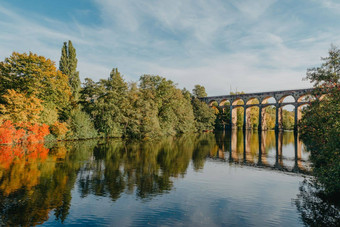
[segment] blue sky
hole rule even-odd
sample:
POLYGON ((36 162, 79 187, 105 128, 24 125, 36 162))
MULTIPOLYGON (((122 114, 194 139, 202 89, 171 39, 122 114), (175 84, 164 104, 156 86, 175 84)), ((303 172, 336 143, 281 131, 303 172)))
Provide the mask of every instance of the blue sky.
POLYGON ((307 68, 320 65, 320 57, 326 56, 331 44, 340 45, 340 0, 216 0, 57 0, 0 0, 0 59, 10 56, 13 51, 22 52, 31 51, 54 60, 58 65, 61 47, 64 41, 71 40, 76 48, 81 79, 89 77, 95 80, 108 77, 112 68, 117 67, 127 81, 137 81, 142 74, 161 75, 176 82, 180 88, 192 89, 195 84, 204 85, 209 95, 220 95, 229 93, 229 89, 248 92, 303 88, 312 86, 306 81, 302 81, 307 68))

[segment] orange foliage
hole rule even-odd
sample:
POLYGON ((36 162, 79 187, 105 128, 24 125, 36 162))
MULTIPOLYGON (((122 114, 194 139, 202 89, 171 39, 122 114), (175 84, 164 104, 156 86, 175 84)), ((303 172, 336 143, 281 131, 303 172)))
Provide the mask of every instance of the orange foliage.
POLYGON ((18 144, 14 146, 0 146, 0 189, 6 196, 24 186, 28 189, 30 189, 39 183, 39 179, 41 174, 39 169, 39 165, 40 161, 46 160, 50 149, 45 148, 43 144, 28 144, 26 145, 18 144))
POLYGON ((43 125, 29 123, 25 122, 14 124, 9 120, 7 120, 2 122, 0 126, 0 144, 4 144, 25 143, 32 143, 39 142, 43 141, 45 136, 49 134, 50 134, 49 127, 48 125, 42 124, 43 125))

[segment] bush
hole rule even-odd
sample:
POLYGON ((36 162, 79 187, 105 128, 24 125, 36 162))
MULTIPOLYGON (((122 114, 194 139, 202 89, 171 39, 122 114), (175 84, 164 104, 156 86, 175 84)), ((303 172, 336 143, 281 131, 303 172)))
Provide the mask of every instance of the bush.
POLYGON ((81 139, 96 138, 98 135, 93 123, 90 118, 90 116, 79 108, 75 109, 70 112, 70 118, 68 122, 69 127, 70 131, 68 135, 67 136, 68 139, 81 139))
POLYGON ((63 123, 56 121, 58 122, 56 122, 50 127, 51 133, 52 134, 56 137, 57 140, 61 140, 65 139, 66 135, 66 134, 69 130, 67 126, 68 126, 66 122, 63 122, 63 123))

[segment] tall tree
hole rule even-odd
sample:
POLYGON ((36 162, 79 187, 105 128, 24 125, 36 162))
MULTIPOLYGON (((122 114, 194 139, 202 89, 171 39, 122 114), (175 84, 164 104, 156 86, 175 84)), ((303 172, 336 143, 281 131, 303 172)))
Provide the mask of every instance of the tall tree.
POLYGON ((72 43, 69 39, 68 44, 65 41, 61 51, 61 56, 59 64, 59 68, 63 73, 69 77, 69 84, 71 88, 73 97, 75 101, 78 101, 79 97, 79 93, 81 88, 81 84, 79 76, 79 72, 77 70, 77 64, 76 51, 72 44, 72 43))

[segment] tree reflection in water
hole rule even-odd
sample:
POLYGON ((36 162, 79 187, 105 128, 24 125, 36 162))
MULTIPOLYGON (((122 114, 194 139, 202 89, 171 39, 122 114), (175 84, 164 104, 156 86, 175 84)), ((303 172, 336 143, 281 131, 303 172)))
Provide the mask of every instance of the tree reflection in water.
POLYGON ((313 182, 309 180, 304 180, 301 184, 299 189, 300 193, 298 195, 296 201, 295 199, 295 204, 303 222, 309 226, 340 226, 340 211, 339 204, 332 204, 332 201, 328 201, 324 196, 321 189, 313 182))
MULTIPOLYGON (((246 165, 292 172, 306 172, 301 155, 301 144, 293 133, 289 133, 284 136, 273 132, 251 133, 234 132, 210 133, 199 135, 186 136, 179 138, 169 138, 156 142, 135 142, 119 140, 92 140, 75 142, 59 143, 48 148, 40 144, 34 144, 24 147, 0 147, 0 225, 34 225, 44 223, 52 213, 57 220, 64 221, 69 213, 72 196, 71 192, 76 184, 82 198, 92 195, 106 197, 115 201, 124 194, 132 194, 142 201, 147 201, 161 194, 168 193, 173 187, 173 179, 184 177, 190 164, 195 172, 203 169, 207 158, 217 161, 223 161, 238 165, 246 165), (295 158, 291 160, 286 158, 282 146, 293 144, 295 151, 295 158), (294 162, 294 168, 289 168, 284 165, 287 161, 294 162), (273 149, 276 157, 270 156, 273 149)), ((307 209, 312 208, 307 204, 315 201, 307 199, 312 195, 303 190, 299 199, 304 197, 308 198, 296 203, 303 220, 308 223, 309 219, 318 218, 307 215, 307 209)), ((320 215, 328 215, 322 210, 324 206, 320 206, 320 215)))

